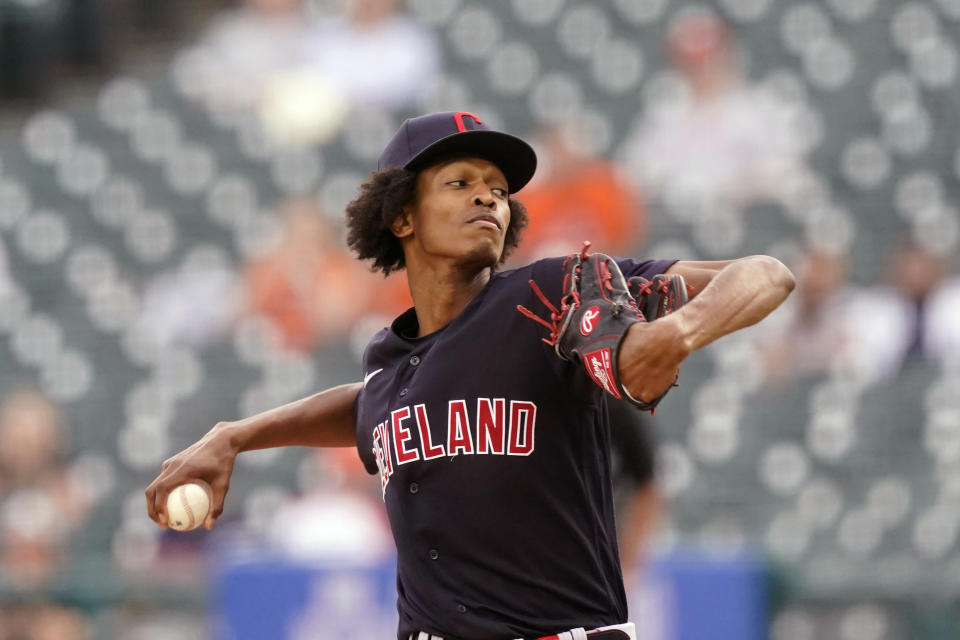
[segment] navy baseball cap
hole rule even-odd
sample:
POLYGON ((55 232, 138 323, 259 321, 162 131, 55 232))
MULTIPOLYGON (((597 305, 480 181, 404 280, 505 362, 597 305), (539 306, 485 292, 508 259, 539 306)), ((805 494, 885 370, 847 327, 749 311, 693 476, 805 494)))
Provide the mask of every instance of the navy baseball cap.
POLYGON ((466 112, 440 112, 408 119, 402 124, 383 150, 378 161, 378 170, 401 167, 413 171, 418 171, 450 155, 463 154, 484 158, 495 164, 503 173, 507 180, 510 193, 515 193, 528 183, 535 171, 537 163, 536 154, 530 145, 518 137, 488 128, 477 115, 466 112))

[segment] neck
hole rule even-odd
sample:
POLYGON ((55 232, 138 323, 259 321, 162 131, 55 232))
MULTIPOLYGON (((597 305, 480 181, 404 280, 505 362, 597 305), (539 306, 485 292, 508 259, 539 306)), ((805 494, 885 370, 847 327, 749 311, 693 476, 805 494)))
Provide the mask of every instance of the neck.
POLYGON ((493 270, 489 267, 483 267, 478 269, 476 265, 454 265, 449 263, 418 265, 412 265, 408 263, 406 267, 411 296, 413 300, 419 326, 418 336, 423 336, 441 329, 454 319, 484 287, 489 281, 493 270))

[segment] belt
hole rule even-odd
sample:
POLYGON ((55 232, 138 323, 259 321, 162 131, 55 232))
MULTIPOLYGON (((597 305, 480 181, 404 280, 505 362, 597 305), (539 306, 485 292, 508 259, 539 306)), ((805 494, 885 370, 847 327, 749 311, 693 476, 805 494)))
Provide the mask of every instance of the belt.
MULTIPOLYGON (((573 629, 557 634, 542 637, 537 640, 637 640, 635 626, 632 622, 622 624, 606 626, 590 630, 582 628, 573 629)), ((442 636, 422 632, 409 634, 408 640, 445 640, 442 636)))
POLYGON ((634 622, 627 623, 602 627, 590 630, 586 630, 582 628, 577 628, 557 634, 543 637, 537 640, 585 640, 589 638, 591 640, 637 640, 634 622))

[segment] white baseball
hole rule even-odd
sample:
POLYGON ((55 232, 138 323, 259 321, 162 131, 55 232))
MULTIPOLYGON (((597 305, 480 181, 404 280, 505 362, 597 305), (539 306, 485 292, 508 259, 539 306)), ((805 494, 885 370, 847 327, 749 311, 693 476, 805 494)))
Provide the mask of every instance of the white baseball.
POLYGON ((210 510, 211 498, 211 490, 208 484, 202 481, 197 481, 178 486, 168 495, 166 507, 169 526, 178 531, 187 531, 192 530, 202 525, 210 510))

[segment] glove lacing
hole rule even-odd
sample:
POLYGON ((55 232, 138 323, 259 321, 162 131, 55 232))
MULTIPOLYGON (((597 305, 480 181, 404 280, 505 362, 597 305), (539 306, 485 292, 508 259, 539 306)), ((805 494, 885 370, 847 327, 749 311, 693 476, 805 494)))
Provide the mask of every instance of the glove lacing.
MULTIPOLYGON (((573 270, 565 273, 562 285, 562 290, 567 292, 561 299, 561 304, 559 309, 548 300, 534 280, 529 280, 529 284, 536 295, 550 312, 549 321, 539 316, 522 305, 517 305, 517 309, 525 316, 537 322, 547 328, 550 332, 549 338, 542 338, 542 341, 551 346, 556 346, 562 327, 563 320, 568 311, 571 312, 581 305, 580 293, 578 283, 571 284, 569 280, 572 277, 579 279, 583 265, 589 255, 590 241, 586 241, 577 257, 580 261, 573 270)), ((599 262, 601 286, 611 292, 616 291, 611 283, 613 276, 606 261, 599 262)), ((618 302, 611 304, 611 311, 616 317, 624 310, 625 306, 618 302)), ((637 301, 628 295, 628 305, 638 310, 637 301)), ((647 282, 643 287, 649 287, 651 283, 647 282)), ((572 255, 565 260, 574 259, 572 255)), ((566 260, 563 265, 566 272, 566 260)), ((638 313, 638 317, 644 317, 638 313)))

